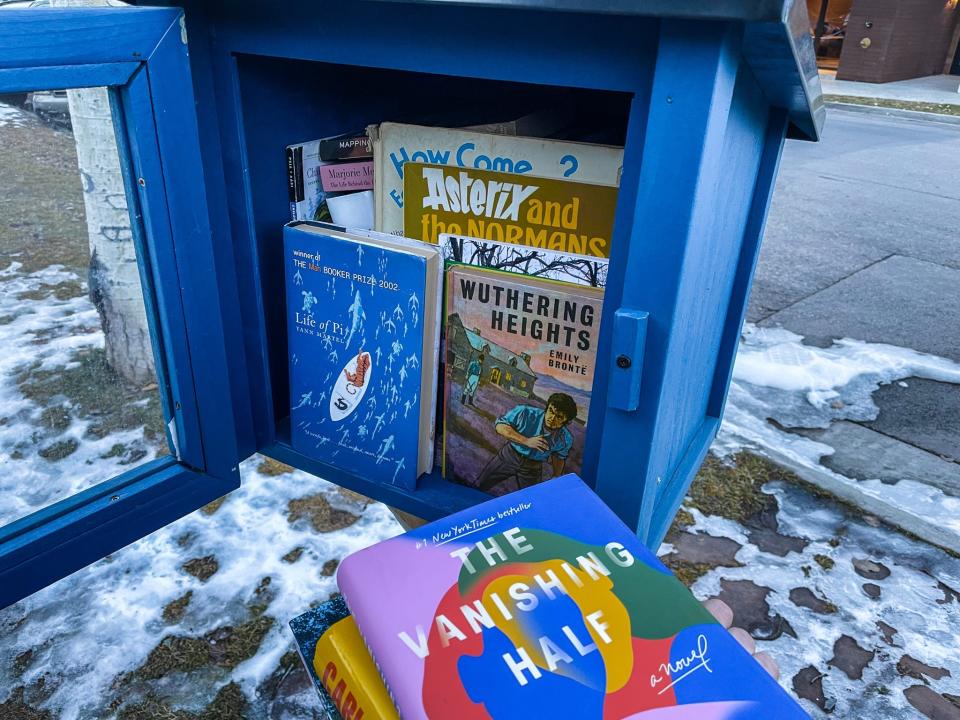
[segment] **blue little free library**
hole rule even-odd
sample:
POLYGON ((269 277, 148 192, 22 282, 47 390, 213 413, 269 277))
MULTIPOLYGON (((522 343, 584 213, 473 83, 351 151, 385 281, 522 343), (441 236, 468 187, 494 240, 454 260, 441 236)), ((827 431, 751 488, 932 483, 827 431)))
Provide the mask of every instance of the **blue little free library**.
POLYGON ((7 605, 238 487, 238 463, 257 451, 419 517, 433 519, 480 502, 488 496, 444 479, 437 468, 410 485, 378 482, 374 477, 300 453, 292 442, 282 226, 290 219, 285 147, 389 121, 428 125, 457 112, 485 124, 559 108, 575 117, 580 139, 618 137, 623 153, 591 404, 583 444, 582 477, 649 547, 658 546, 718 429, 784 137, 817 139, 824 117, 805 4, 796 0, 697 2, 689 0, 336 0, 288 1, 179 0, 173 3, 141 1, 135 7, 43 8, 5 12, 0 27, 0 93, 99 86, 110 88, 145 288, 172 453, 0 528, 0 606, 7 605))

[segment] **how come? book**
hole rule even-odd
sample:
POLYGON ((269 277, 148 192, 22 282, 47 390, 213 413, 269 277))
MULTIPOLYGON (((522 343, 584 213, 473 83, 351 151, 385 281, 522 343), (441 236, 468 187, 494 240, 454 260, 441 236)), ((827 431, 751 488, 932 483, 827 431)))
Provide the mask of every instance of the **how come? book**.
POLYGON ((456 718, 460 720, 549 718, 675 720, 789 720, 809 717, 800 707, 576 475, 567 475, 452 515, 349 556, 339 567, 337 581, 404 720, 456 718))

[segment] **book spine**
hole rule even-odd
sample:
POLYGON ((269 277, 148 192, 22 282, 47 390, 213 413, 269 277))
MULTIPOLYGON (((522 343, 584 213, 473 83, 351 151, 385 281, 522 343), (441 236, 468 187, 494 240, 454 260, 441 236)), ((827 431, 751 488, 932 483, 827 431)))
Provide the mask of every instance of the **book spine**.
POLYGON ((402 716, 403 711, 398 703, 396 695, 391 687, 375 653, 363 631, 360 621, 356 614, 354 602, 362 594, 359 588, 347 589, 352 585, 351 574, 348 568, 340 567, 336 577, 338 587, 348 608, 356 623, 361 637, 381 679, 392 704, 402 716))
POLYGON ((314 660, 314 669, 330 699, 344 720, 362 720, 366 718, 382 720, 398 720, 394 705, 381 679, 381 674, 353 618, 348 616, 331 627, 317 642, 314 660))
POLYGON ((303 176, 302 158, 303 150, 303 146, 287 146, 288 197, 289 199, 291 220, 298 220, 297 204, 304 199, 303 176))
POLYGON ((373 189, 373 162, 368 160, 321 164, 318 169, 322 189, 326 192, 352 192, 373 189))
POLYGON ((313 659, 305 657, 298 641, 295 646, 302 663, 307 670, 310 676, 319 697, 322 710, 325 715, 326 720, 343 720, 334 702, 323 686, 313 667, 313 659))
POLYGON ((318 152, 319 158, 322 162, 363 159, 372 157, 370 139, 365 131, 360 133, 351 133, 320 140, 318 152))
POLYGON ((382 140, 379 125, 372 125, 367 128, 367 132, 373 157, 374 171, 373 185, 374 191, 374 231, 383 232, 384 175, 385 171, 382 140))

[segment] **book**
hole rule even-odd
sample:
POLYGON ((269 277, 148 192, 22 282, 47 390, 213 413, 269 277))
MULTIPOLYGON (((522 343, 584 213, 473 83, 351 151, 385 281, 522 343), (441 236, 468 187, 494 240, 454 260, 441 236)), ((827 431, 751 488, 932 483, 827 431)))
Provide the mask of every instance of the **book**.
POLYGON ((398 716, 377 669, 342 596, 338 595, 289 621, 289 625, 294 635, 298 652, 319 696, 324 711, 330 720, 392 720, 398 716))
POLYGON ((576 182, 564 179, 541 178, 531 175, 410 162, 404 168, 404 231, 407 236, 437 244, 440 234, 449 233, 561 252, 602 257, 609 257, 618 190, 615 186, 576 182))
POLYGON ((443 477, 499 496, 556 475, 580 471, 594 374, 602 304, 602 290, 482 268, 454 265, 446 271, 443 477))
MULTIPOLYGON (((404 168, 406 163, 419 162, 468 168, 484 169, 619 186, 623 155, 622 148, 592 144, 485 133, 467 129, 451 129, 395 123, 382 123, 368 128, 374 156, 375 230, 393 234, 404 234, 403 193, 404 168)), ((461 232, 473 236, 477 233, 461 232)))
POLYGON ((432 469, 440 324, 441 263, 438 249, 422 243, 372 232, 347 232, 322 223, 294 222, 284 227, 288 349, 291 407, 290 423, 292 447, 300 453, 379 482, 413 489, 418 477, 432 469))
POLYGON ((347 133, 319 140, 318 152, 320 160, 324 162, 372 158, 372 149, 366 129, 358 132, 347 133))
POLYGON ((355 133, 291 145, 286 148, 289 204, 291 220, 308 220, 330 222, 349 227, 372 229, 374 220, 373 181, 373 168, 369 140, 365 134, 359 135, 355 133))
POLYGON ((593 287, 603 288, 606 284, 609 260, 605 258, 561 252, 521 245, 500 242, 444 233, 439 236, 439 244, 444 263, 459 263, 593 287))
POLYGON ((537 717, 672 720, 790 720, 808 715, 579 478, 571 474, 489 501, 352 554, 340 564, 336 580, 403 719, 450 718, 469 720, 537 717))

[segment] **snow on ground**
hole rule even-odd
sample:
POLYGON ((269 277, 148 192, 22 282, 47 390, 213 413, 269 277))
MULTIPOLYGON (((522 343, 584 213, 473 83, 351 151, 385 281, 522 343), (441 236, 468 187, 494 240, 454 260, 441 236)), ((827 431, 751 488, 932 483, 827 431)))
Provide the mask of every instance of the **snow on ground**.
MULTIPOLYGON (((304 523, 288 523, 287 501, 310 494, 334 492, 332 484, 302 472, 267 477, 256 471, 257 458, 242 464, 243 483, 213 515, 196 512, 0 613, 0 625, 14 626, 0 646, 0 687, 13 687, 14 680, 5 675, 16 655, 32 648, 36 654, 31 668, 17 681, 28 685, 44 673, 55 672, 56 691, 41 705, 64 719, 109 717, 103 710, 116 677, 139 667, 166 634, 202 635, 217 628, 244 621, 242 613, 262 578, 269 576, 274 597, 266 612, 277 620, 254 656, 238 665, 229 678, 239 683, 250 700, 256 688, 278 665, 281 656, 291 648, 292 637, 285 622, 336 591, 334 577, 324 577, 318 570, 326 560, 338 558, 400 532, 385 506, 369 506, 358 522, 338 532, 319 534, 304 523), (220 568, 205 582, 182 571, 186 558, 215 555, 220 568), (192 589, 194 596, 181 622, 169 627, 160 619, 164 606, 192 589), (306 549, 298 562, 288 563, 280 558, 298 546, 306 549), (22 625, 15 625, 18 617, 28 618, 22 625), (181 546, 186 536, 190 546, 181 546)), ((227 680, 203 685, 182 677, 165 685, 165 698, 174 706, 198 711, 212 700, 212 691, 227 680)))
MULTIPOLYGON (((20 274, 20 263, 14 262, 0 272, 0 346, 0 413, 5 419, 0 425, 0 464, 5 470, 0 476, 0 526, 89 487, 130 467, 122 464, 124 457, 105 457, 115 445, 143 444, 143 428, 134 428, 98 439, 91 438, 87 432, 90 419, 70 418, 68 426, 53 436, 45 437, 42 416, 46 408, 24 396, 18 384, 20 374, 29 368, 40 372, 72 367, 77 353, 103 347, 104 339, 98 313, 84 294, 60 300, 50 293, 42 300, 25 300, 24 295, 49 293, 51 289, 65 283, 76 283, 79 292, 84 291, 79 277, 56 264, 31 274, 20 274), (37 452, 53 443, 74 441, 78 448, 68 456, 54 462, 44 459, 37 452)), ((148 453, 140 461, 154 458, 155 450, 145 444, 148 453)))
MULTIPOLYGON (((268 615, 276 620, 255 654, 228 674, 252 700, 258 685, 277 668, 281 656, 292 647, 286 621, 336 591, 333 578, 318 571, 323 564, 397 533, 398 527, 384 506, 363 507, 339 495, 331 484, 299 471, 269 477, 258 472, 259 457, 242 464, 243 485, 211 514, 197 512, 0 612, 0 704, 15 686, 42 687, 39 705, 61 718, 109 717, 105 707, 117 677, 140 666, 165 635, 176 634, 196 636, 249 619, 249 603, 265 577, 270 577, 268 615), (305 520, 290 521, 288 501, 320 494, 329 497, 330 504, 360 514, 360 520, 335 533, 316 532, 305 520), (219 568, 205 581, 182 570, 187 559, 214 556, 219 568), (164 607, 190 590, 195 591, 183 617, 171 626, 160 619, 164 607), (16 658, 30 657, 25 671, 18 674, 16 658), (303 548, 297 561, 282 558, 296 548, 303 548)), ((40 418, 43 408, 23 394, 17 380, 26 368, 42 371, 72 367, 79 352, 104 346, 99 317, 77 276, 56 265, 25 275, 16 261, 0 272, 0 403, 4 417, 0 433, 0 525, 128 469, 118 458, 103 457, 113 445, 144 441, 144 428, 130 428, 95 439, 86 432, 91 420, 78 417, 67 400, 70 416, 58 439, 75 438, 78 449, 57 461, 46 459, 37 452, 43 443, 31 442, 43 430, 40 418), (62 283, 76 283, 78 295, 61 301, 49 293, 41 300, 24 300, 24 294, 43 295, 62 283)), ((165 699, 177 707, 202 709, 226 678, 208 678, 207 693, 190 682, 167 683, 165 699)))
MULTIPOLYGON (((839 506, 819 499, 796 485, 779 481, 766 484, 763 491, 774 495, 779 503, 779 533, 810 541, 802 551, 779 556, 762 550, 747 540, 745 528, 733 521, 692 511, 695 522, 686 531, 734 540, 742 546, 734 557, 743 567, 715 567, 692 586, 693 593, 703 599, 720 594, 723 581, 751 581, 772 591, 767 597, 771 613, 783 616, 798 637, 785 633, 775 640, 758 644, 779 662, 783 687, 793 693, 793 678, 806 667, 813 666, 822 677, 824 694, 836 704, 832 717, 888 719, 919 716, 902 692, 921 683, 896 669, 904 654, 933 667, 949 669, 953 675, 928 681, 935 693, 960 694, 960 671, 955 652, 960 643, 960 607, 938 583, 960 588, 960 562, 935 548, 883 527, 874 527, 852 517, 839 506), (854 639, 861 648, 875 655, 862 670, 862 679, 851 678, 830 663, 838 640, 845 635, 854 639), (875 581, 881 590, 878 600, 869 599, 863 589, 866 579, 855 572, 854 559, 883 563, 891 575, 875 581), (818 597, 835 606, 835 611, 819 612, 793 603, 790 590, 807 587, 818 597), (885 640, 878 620, 897 630, 890 643, 885 640)), ((807 700, 803 706, 816 718, 827 714, 807 700)))
POLYGON ((744 447, 774 451, 799 464, 831 475, 839 481, 855 486, 857 490, 960 533, 960 500, 933 487, 909 480, 887 485, 879 480, 856 481, 835 473, 820 465, 820 458, 833 453, 833 447, 779 428, 824 428, 839 420, 865 421, 875 419, 879 411, 871 396, 881 385, 913 377, 960 384, 960 365, 950 360, 896 346, 842 338, 826 348, 803 345, 801 336, 781 328, 760 328, 748 324, 743 331, 722 426, 714 447, 715 453, 724 454, 744 447))
POLYGON ((31 116, 22 110, 16 107, 0 103, 0 127, 5 126, 21 126, 27 123, 31 116))

